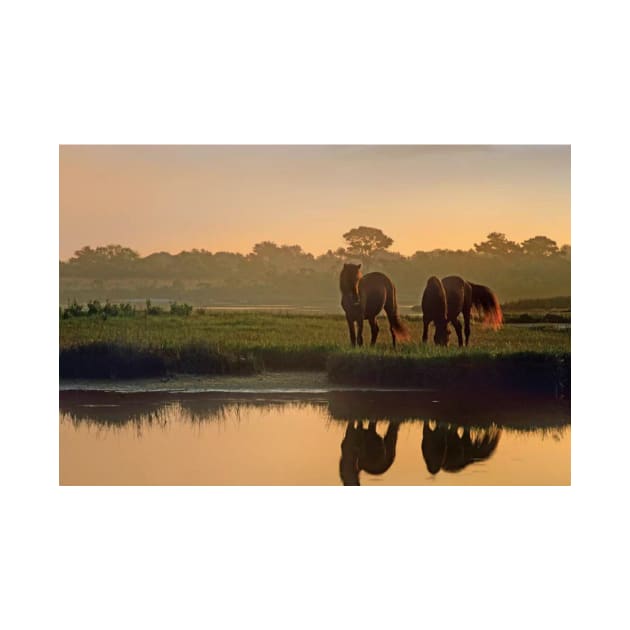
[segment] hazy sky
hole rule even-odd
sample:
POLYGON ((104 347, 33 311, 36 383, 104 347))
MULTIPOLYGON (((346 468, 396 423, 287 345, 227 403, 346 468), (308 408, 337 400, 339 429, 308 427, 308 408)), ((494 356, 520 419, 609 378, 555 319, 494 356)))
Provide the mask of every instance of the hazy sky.
POLYGON ((570 146, 560 146, 150 146, 60 146, 60 259, 67 260, 78 248, 115 243, 131 247, 143 255, 158 251, 177 252, 194 248, 248 253, 255 243, 268 239, 280 244, 300 244, 305 251, 317 254, 345 245, 341 234, 361 224, 380 228, 395 241, 391 249, 408 255, 418 250, 469 248, 492 231, 503 232, 516 242, 535 235, 546 235, 561 244, 570 243, 570 146))

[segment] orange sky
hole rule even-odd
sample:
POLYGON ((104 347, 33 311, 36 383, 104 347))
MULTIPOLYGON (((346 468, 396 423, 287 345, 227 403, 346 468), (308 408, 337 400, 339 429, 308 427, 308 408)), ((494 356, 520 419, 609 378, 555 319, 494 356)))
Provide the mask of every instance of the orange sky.
POLYGON ((305 251, 317 254, 345 245, 341 234, 362 224, 380 228, 395 241, 391 249, 409 255, 418 250, 469 248, 492 231, 504 232, 512 240, 521 241, 534 235, 546 235, 561 244, 570 243, 570 146, 410 146, 174 146, 85 146, 60 146, 60 259, 66 260, 83 245, 97 246, 115 243, 131 247, 143 255, 158 251, 177 252, 194 248, 248 253, 254 244, 264 240, 301 245, 305 251))

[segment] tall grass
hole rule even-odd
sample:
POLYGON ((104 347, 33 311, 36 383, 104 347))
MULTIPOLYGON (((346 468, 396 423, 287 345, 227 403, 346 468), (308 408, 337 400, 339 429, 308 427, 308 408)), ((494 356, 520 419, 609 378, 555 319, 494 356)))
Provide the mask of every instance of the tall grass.
POLYGON ((305 315, 250 312, 196 312, 186 317, 165 314, 151 318, 137 312, 133 317, 116 318, 74 317, 60 320, 60 372, 62 376, 144 376, 172 372, 211 373, 244 373, 265 370, 329 370, 330 378, 343 379, 355 371, 365 379, 384 364, 392 374, 399 370, 402 380, 409 367, 432 359, 437 370, 440 361, 454 369, 467 361, 488 362, 490 357, 531 353, 547 357, 570 353, 570 330, 544 325, 528 327, 506 326, 497 333, 473 324, 470 349, 461 349, 454 345, 444 348, 419 343, 421 332, 421 319, 412 317, 405 318, 414 339, 393 351, 386 319, 379 320, 381 331, 376 347, 369 348, 369 326, 364 329, 365 347, 350 348, 345 320, 341 315, 305 315), (134 374, 134 356, 138 357, 134 374))
POLYGON ((411 386, 425 388, 456 388, 478 393, 487 390, 521 390, 526 389, 558 396, 568 396, 570 392, 570 354, 566 352, 549 353, 537 352, 493 353, 464 351, 457 355, 415 356, 411 354, 395 356, 382 353, 369 353, 362 355, 344 352, 330 354, 327 363, 328 378, 335 383, 349 385, 392 386, 411 386))

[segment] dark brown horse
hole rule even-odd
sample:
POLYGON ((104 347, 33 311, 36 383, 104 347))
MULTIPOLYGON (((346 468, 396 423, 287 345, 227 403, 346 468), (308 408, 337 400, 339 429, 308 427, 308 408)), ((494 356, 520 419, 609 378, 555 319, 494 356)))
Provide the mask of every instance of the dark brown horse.
POLYGON ((465 344, 469 345, 471 309, 474 307, 480 315, 484 324, 489 326, 496 330, 502 326, 503 318, 502 310, 496 295, 488 287, 468 282, 457 276, 449 276, 442 279, 442 284, 446 293, 447 307, 447 318, 453 325, 457 334, 459 346, 463 346, 462 327, 458 319, 459 313, 463 314, 464 322, 465 344))
POLYGON ((431 322, 435 324, 435 330, 434 341, 436 345, 447 345, 449 333, 448 329, 447 308, 447 300, 446 293, 441 281, 437 277, 433 276, 428 279, 421 301, 423 316, 423 330, 422 341, 426 344, 428 337, 428 329, 431 322))
POLYGON ((500 428, 494 427, 472 431, 469 427, 459 427, 448 424, 438 424, 432 429, 426 420, 423 427, 423 435, 421 449, 427 469, 433 476, 441 470, 448 472, 459 472, 472 463, 488 459, 494 452, 498 444, 502 432, 500 428))
POLYGON ((341 304, 345 312, 352 345, 363 346, 363 320, 368 320, 371 330, 371 345, 375 345, 379 330, 376 318, 381 311, 385 310, 390 326, 392 342, 395 349, 397 340, 406 341, 410 339, 409 331, 397 313, 396 289, 390 279, 382 273, 374 272, 362 276, 360 269, 361 264, 344 264, 340 277, 340 288, 342 295, 341 304))
POLYGON ((386 472, 391 466, 395 458, 399 423, 390 421, 385 436, 381 437, 376 431, 376 421, 369 421, 367 429, 363 428, 363 421, 349 421, 344 438, 341 445, 340 476, 344 485, 360 485, 359 474, 362 469, 372 475, 380 475, 386 472))

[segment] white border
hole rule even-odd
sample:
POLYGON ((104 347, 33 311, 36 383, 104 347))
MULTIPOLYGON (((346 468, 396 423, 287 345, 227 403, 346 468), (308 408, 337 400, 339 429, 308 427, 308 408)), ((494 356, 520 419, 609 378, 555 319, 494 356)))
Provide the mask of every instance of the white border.
POLYGON ((614 627, 621 618, 621 580, 613 570, 627 558, 625 503, 616 486, 626 473, 626 407, 618 397, 626 385, 623 344, 627 299, 625 231, 617 217, 627 212, 627 100, 622 91, 628 45, 620 5, 605 1, 596 6, 536 1, 528 3, 301 3, 297 2, 177 4, 113 2, 106 7, 73 2, 12 4, 5 13, 2 46, 6 63, 2 206, 5 212, 6 332, 9 379, 3 437, 5 610, 5 627, 36 627, 55 623, 67 628, 196 627, 404 627, 421 624, 491 628, 569 627, 581 622, 614 627), (60 143, 572 143, 573 207, 573 484, 572 488, 431 489, 365 489, 59 488, 57 476, 57 148, 60 143), (588 297, 594 286, 607 308, 594 307, 588 297))

